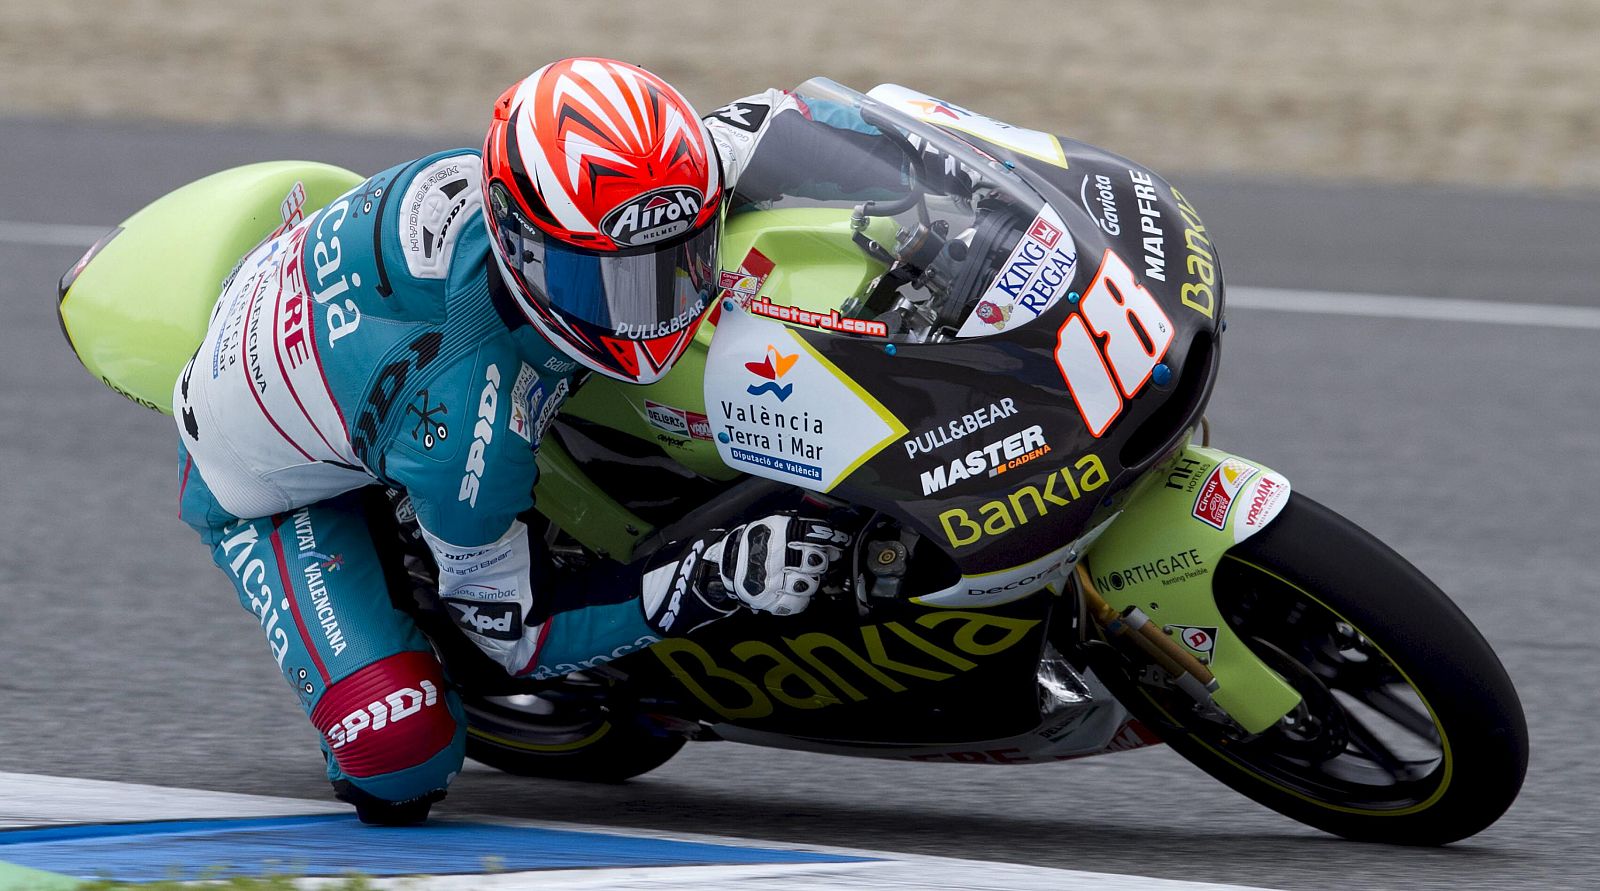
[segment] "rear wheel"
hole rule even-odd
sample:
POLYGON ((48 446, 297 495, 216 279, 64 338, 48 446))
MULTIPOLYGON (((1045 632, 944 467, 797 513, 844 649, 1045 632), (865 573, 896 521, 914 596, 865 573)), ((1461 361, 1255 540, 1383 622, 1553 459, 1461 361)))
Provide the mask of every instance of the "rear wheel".
POLYGON ((1435 585, 1396 553, 1355 525, 1310 499, 1294 494, 1274 523, 1230 551, 1216 571, 1213 588, 1228 629, 1302 694, 1303 704, 1276 726, 1252 739, 1200 714, 1189 699, 1169 689, 1138 683, 1129 672, 1117 681, 1119 697, 1182 755, 1230 787, 1289 817, 1347 838, 1405 844, 1444 844, 1475 834, 1494 822, 1514 801, 1526 771, 1529 744, 1522 708, 1508 676, 1479 631, 1435 585))
POLYGON ((618 713, 603 705, 604 686, 577 674, 543 694, 462 698, 468 720, 467 755, 477 761, 514 775, 593 782, 617 783, 657 768, 676 754, 687 741, 683 736, 666 734, 639 715, 618 713))

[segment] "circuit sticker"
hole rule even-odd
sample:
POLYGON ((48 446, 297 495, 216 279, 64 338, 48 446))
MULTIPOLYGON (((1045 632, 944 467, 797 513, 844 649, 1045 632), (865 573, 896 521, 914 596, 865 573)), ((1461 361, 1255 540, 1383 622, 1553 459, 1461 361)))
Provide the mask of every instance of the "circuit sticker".
POLYGON ((1226 529, 1227 520, 1239 493, 1247 483, 1259 472, 1259 468, 1238 459, 1228 458, 1215 467, 1200 487, 1193 508, 1193 517, 1219 530, 1226 529))

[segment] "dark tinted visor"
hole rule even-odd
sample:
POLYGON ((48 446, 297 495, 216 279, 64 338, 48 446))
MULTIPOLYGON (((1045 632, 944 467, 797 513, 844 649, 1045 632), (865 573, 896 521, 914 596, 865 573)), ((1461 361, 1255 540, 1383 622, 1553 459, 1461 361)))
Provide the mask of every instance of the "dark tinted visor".
POLYGON ((707 305, 715 279, 719 226, 717 222, 696 232, 655 245, 612 252, 587 251, 547 237, 514 214, 496 215, 497 236, 507 261, 534 293, 528 295, 557 312, 627 339, 644 339, 676 332, 693 321, 707 305))

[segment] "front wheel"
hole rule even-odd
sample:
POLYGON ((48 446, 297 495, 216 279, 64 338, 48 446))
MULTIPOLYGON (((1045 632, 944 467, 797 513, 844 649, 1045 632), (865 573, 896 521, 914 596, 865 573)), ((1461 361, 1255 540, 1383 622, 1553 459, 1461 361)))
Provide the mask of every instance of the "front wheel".
POLYGON ((1349 839, 1423 845, 1446 844, 1478 833, 1504 814, 1520 790, 1529 756, 1524 712, 1509 678, 1487 642, 1458 608, 1422 573, 1371 535, 1315 501, 1294 494, 1274 523, 1228 552, 1214 575, 1214 592, 1228 628, 1303 695, 1303 704, 1267 732, 1248 739, 1201 715, 1182 694, 1120 677, 1118 696, 1184 757, 1240 793, 1294 819, 1349 839))

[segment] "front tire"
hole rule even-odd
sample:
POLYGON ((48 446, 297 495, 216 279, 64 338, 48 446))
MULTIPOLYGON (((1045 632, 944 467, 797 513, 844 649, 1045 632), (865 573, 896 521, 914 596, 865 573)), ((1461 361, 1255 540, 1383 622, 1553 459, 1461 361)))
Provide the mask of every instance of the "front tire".
POLYGON ((1250 740, 1203 716, 1181 694, 1137 682, 1130 673, 1117 680, 1119 698, 1184 757, 1238 792, 1289 817, 1348 839, 1416 845, 1441 845, 1471 836, 1498 820, 1516 797, 1527 769, 1528 739, 1523 711, 1510 679, 1486 641, 1459 609, 1422 573, 1371 535, 1317 502, 1294 494, 1272 524, 1228 552, 1213 577, 1214 592, 1228 628, 1303 695, 1303 705, 1276 726, 1250 740))

